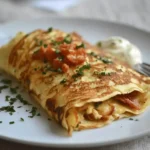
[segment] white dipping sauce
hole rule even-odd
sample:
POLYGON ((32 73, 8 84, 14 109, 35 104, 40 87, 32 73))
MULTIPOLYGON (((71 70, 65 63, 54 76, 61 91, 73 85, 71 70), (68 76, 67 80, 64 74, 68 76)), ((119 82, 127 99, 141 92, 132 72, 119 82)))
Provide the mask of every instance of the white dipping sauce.
POLYGON ((134 45, 127 40, 121 37, 111 37, 103 41, 98 42, 101 44, 99 44, 101 48, 111 53, 116 56, 121 57, 118 59, 120 59, 127 62, 130 66, 133 66, 138 63, 142 63, 142 58, 140 50, 134 45))

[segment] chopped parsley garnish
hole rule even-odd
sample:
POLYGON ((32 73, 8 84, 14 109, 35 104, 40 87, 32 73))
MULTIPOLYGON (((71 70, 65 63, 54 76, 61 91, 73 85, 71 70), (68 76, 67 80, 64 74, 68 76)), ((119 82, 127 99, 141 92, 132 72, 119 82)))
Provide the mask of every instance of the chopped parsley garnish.
POLYGON ((83 73, 84 70, 89 69, 91 68, 90 64, 85 64, 87 65, 84 65, 77 70, 76 69, 76 74, 73 75, 72 78, 76 79, 76 78, 84 75, 84 71, 83 73))
POLYGON ((63 42, 68 43, 66 44, 70 44, 72 41, 72 39, 70 35, 69 34, 64 38, 63 42))
POLYGON ((0 125, 2 122, 3 121, 0 121, 0 125))
POLYGON ((39 49, 35 51, 32 53, 36 54, 41 50, 39 49))
POLYGON ((129 118, 129 120, 134 121, 132 120, 136 121, 140 121, 137 119, 134 120, 133 118, 129 118))
POLYGON ((45 49, 48 45, 46 44, 45 44, 43 45, 45 49))
POLYGON ((58 58, 59 61, 63 61, 64 57, 60 55, 58 58))
POLYGON ((102 71, 102 72, 95 71, 94 74, 100 76, 107 76, 105 75, 110 76, 111 74, 111 72, 102 71))
POLYGON ((39 114, 38 112, 37 116, 41 116, 40 112, 39 114))
POLYGON ((0 92, 1 94, 2 90, 7 89, 9 87, 6 85, 2 85, 4 86, 0 86, 0 92))
POLYGON ((24 122, 24 119, 22 118, 20 118, 20 121, 24 122))
POLYGON ((1 82, 5 84, 11 84, 13 82, 11 80, 7 79, 2 79, 1 82))
POLYGON ((99 41, 97 44, 98 47, 101 47, 102 45, 101 41, 100 43, 99 41))
POLYGON ((10 91, 12 94, 17 94, 17 91, 18 87, 12 88, 11 86, 10 91))
POLYGON ((64 79, 60 81, 60 84, 63 84, 67 82, 67 81, 64 77, 64 79))
POLYGON ((31 118, 32 118, 36 115, 37 109, 36 107, 32 107, 32 108, 31 112, 30 110, 31 116, 27 116, 31 118))
POLYGON ((17 98, 10 98, 9 103, 11 105, 13 105, 17 100, 17 98))
POLYGON ((82 48, 86 48, 85 47, 84 43, 79 44, 81 45, 76 46, 76 49, 82 48))
POLYGON ((14 107, 15 106, 4 106, 0 108, 0 111, 6 111, 4 112, 14 113, 15 112, 14 107))
POLYGON ((92 56, 97 57, 98 55, 93 52, 89 52, 91 53, 87 53, 92 56))
POLYGON ((22 96, 19 94, 15 97, 19 100, 19 101, 25 105, 31 105, 28 101, 24 100, 22 96))
POLYGON ((99 60, 100 60, 104 63, 106 64, 110 64, 113 63, 111 59, 106 57, 103 57, 99 56, 93 52, 89 53, 88 54, 94 57, 99 60))
POLYGON ((60 67, 59 69, 58 67, 57 72, 62 73, 62 69, 60 67))
POLYGON ((21 108, 23 106, 19 106, 16 108, 21 108))
POLYGON ((49 32, 52 32, 53 28, 51 27, 49 28, 48 29, 47 31, 49 32))
POLYGON ((5 101, 9 101, 10 96, 6 95, 8 96, 5 96, 5 101))
POLYGON ((43 45, 43 41, 42 40, 39 42, 39 46, 42 46, 43 45))
POLYGON ((16 122, 12 121, 10 122, 8 123, 10 124, 14 124, 16 122))
POLYGON ((61 53, 59 52, 61 51, 57 49, 55 52, 57 54, 61 53))
POLYGON ((112 63, 112 60, 110 58, 102 57, 97 58, 103 62, 103 63, 107 64, 112 63))
POLYGON ((43 71, 42 74, 45 75, 47 73, 43 71))

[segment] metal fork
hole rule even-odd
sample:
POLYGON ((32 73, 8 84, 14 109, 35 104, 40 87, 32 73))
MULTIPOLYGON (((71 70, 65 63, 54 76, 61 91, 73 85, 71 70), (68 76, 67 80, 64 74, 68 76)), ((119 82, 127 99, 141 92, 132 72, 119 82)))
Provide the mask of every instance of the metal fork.
POLYGON ((137 63, 139 64, 135 64, 133 68, 138 72, 146 76, 150 76, 150 64, 144 63, 137 63))

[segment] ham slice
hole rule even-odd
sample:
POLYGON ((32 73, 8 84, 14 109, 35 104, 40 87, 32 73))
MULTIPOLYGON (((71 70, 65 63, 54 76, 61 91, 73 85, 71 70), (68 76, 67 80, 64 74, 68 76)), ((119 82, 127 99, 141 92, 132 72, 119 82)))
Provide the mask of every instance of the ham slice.
POLYGON ((129 93, 131 94, 120 95, 116 97, 116 99, 121 101, 122 102, 126 104, 130 107, 137 110, 140 110, 140 105, 137 99, 138 98, 136 98, 134 93, 129 93))

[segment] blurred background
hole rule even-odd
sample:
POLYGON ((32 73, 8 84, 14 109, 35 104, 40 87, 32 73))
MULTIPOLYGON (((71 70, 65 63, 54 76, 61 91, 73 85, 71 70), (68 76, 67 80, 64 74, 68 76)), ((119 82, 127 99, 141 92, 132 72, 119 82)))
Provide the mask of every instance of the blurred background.
POLYGON ((94 18, 98 19, 114 21, 132 25, 146 30, 150 31, 150 0, 0 0, 0 23, 3 23, 18 19, 37 18, 52 16, 80 17, 85 18, 94 18))

